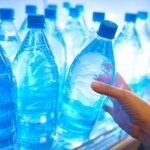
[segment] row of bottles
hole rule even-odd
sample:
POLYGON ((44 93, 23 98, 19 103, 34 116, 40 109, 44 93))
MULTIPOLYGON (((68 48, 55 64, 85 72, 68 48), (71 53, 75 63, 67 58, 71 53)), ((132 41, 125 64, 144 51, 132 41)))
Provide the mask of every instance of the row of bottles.
POLYGON ((63 17, 58 15, 57 5, 49 5, 45 10, 45 15, 37 15, 37 7, 33 5, 26 6, 26 17, 18 32, 13 22, 14 18, 14 9, 8 8, 0 9, 0 63, 0 96, 1 94, 0 103, 1 118, 0 125, 0 148, 4 149, 15 149, 15 143, 17 143, 17 149, 46 149, 72 149, 88 140, 95 124, 98 118, 102 119, 100 112, 107 97, 96 93, 91 89, 90 85, 93 80, 101 81, 110 84, 114 84, 116 71, 119 71, 136 92, 138 91, 137 84, 141 79, 147 79, 148 70, 149 46, 144 43, 148 43, 149 39, 148 29, 146 24, 147 12, 139 12, 138 15, 129 13, 125 13, 125 25, 115 41, 113 41, 118 27, 114 22, 105 20, 105 13, 101 12, 93 12, 93 20, 94 24, 90 30, 88 30, 85 21, 83 12, 84 8, 81 4, 73 8, 68 3, 64 3, 64 7, 61 11, 65 12, 63 17), (141 68, 141 58, 144 66, 141 68))
POLYGON ((133 89, 138 95, 139 93, 138 86, 140 86, 141 80, 142 78, 146 76, 148 77, 149 75, 148 71, 150 67, 149 66, 149 62, 150 54, 149 49, 150 51, 150 32, 148 31, 147 22, 147 12, 138 12, 138 14, 128 13, 125 14, 125 23, 122 29, 122 30, 114 42, 114 50, 115 54, 116 66, 117 69, 121 74, 127 82, 133 89))

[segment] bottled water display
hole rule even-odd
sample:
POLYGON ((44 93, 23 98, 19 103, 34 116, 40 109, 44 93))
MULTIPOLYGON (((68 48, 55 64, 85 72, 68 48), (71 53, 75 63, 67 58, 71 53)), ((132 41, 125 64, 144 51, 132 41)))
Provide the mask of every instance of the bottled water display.
POLYGON ((11 63, 13 61, 16 54, 20 46, 21 42, 20 38, 19 37, 15 26, 13 22, 14 18, 14 9, 10 8, 0 8, 0 21, 1 19, 0 26, 0 43, 2 47, 6 53, 6 56, 10 59, 11 63))
POLYGON ((37 6, 35 5, 26 5, 25 10, 26 17, 25 18, 21 26, 20 27, 19 32, 22 40, 22 42, 25 37, 27 30, 26 31, 27 25, 27 15, 32 14, 36 14, 37 12, 37 6))
POLYGON ((141 54, 141 46, 137 32, 135 28, 136 16, 136 14, 128 13, 126 13, 125 16, 125 24, 122 29, 122 30, 116 39, 114 43, 114 51, 116 63, 116 68, 118 71, 130 85, 135 91, 136 89, 136 85, 139 81, 140 75, 138 71, 139 71, 138 64, 139 55, 141 54))
POLYGON ((15 118, 16 118, 15 113, 16 105, 15 107, 16 99, 16 83, 13 75, 12 72, 11 66, 9 61, 5 55, 5 53, 1 46, 0 47, 0 149, 3 150, 13 150, 15 146, 16 139, 15 130, 15 118))
POLYGON ((50 49, 46 38, 44 32, 44 15, 29 15, 27 21, 28 32, 22 44, 20 49, 15 58, 13 65, 15 72, 18 88, 18 98, 17 103, 18 107, 17 114, 17 143, 18 149, 26 149, 39 150, 43 149, 47 150, 48 149, 52 149, 53 135, 54 137, 55 132, 57 117, 57 106, 59 85, 58 84, 58 69, 56 65, 54 57, 50 49))
POLYGON ((64 95, 64 100, 59 120, 56 139, 57 139, 56 147, 59 149, 63 148, 72 149, 76 146, 81 144, 84 141, 88 140, 89 137, 95 123, 97 117, 106 97, 106 96, 98 94, 91 89, 90 85, 93 80, 102 81, 108 84, 112 84, 114 80, 115 74, 115 67, 113 51, 112 44, 112 40, 114 37, 117 29, 117 25, 110 21, 103 21, 94 39, 91 39, 91 41, 81 52, 75 59, 70 67, 67 79, 66 84, 64 95))
POLYGON ((7 0, 0 2, 0 150, 71 150, 75 149, 96 150, 109 149, 121 139, 127 136, 113 119, 104 109, 104 104, 113 107, 113 103, 108 96, 97 93, 91 88, 91 84, 94 80, 103 82, 107 84, 116 86, 115 81, 122 80, 116 76, 116 71, 120 73, 132 89, 146 102, 150 104, 150 36, 148 10, 136 11, 138 7, 132 8, 138 13, 126 13, 123 19, 123 9, 119 11, 117 3, 116 7, 111 7, 111 2, 104 7, 103 2, 96 1, 88 2, 62 1, 64 2, 46 0, 31 2, 24 1, 15 3, 7 0), (116 39, 114 39, 118 26, 113 21, 118 22, 120 31, 116 39), (125 20, 123 26, 121 21, 125 20), (113 13, 113 10, 120 13, 113 13), (8 8, 10 6, 15 8, 8 8))
POLYGON ((63 34, 67 48, 67 61, 68 67, 69 67, 76 56, 80 53, 81 49, 81 48, 83 45, 85 41, 85 33, 83 28, 79 20, 80 14, 79 10, 76 8, 70 8, 70 14, 69 14, 70 16, 68 21, 66 25, 66 27, 63 33, 63 34))
POLYGON ((52 49, 52 51, 54 55, 55 56, 59 71, 59 81, 60 91, 59 95, 60 99, 60 104, 62 100, 61 101, 62 95, 63 87, 66 75, 66 46, 63 37, 56 24, 56 18, 57 14, 56 13, 56 9, 47 8, 45 9, 46 25, 45 23, 46 27, 45 31, 46 35, 46 36, 49 42, 52 49))

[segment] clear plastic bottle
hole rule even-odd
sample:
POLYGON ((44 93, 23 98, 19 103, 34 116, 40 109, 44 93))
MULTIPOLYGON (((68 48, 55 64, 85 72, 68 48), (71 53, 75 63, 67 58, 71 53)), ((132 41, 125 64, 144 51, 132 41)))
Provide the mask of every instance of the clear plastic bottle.
POLYGON ((147 75, 150 76, 150 65, 149 61, 150 57, 150 31, 149 31, 147 22, 148 16, 148 12, 140 11, 139 11, 137 15, 136 26, 137 32, 142 46, 143 52, 139 61, 140 61, 139 64, 140 66, 141 64, 140 70, 141 68, 141 72, 140 72, 142 75, 143 76, 147 75))
POLYGON ((95 33, 95 31, 96 33, 98 29, 100 25, 100 24, 105 18, 105 13, 103 12, 93 12, 92 20, 93 20, 90 28, 88 34, 86 42, 87 42, 92 38, 95 33))
POLYGON ((108 84, 112 84, 114 80, 115 76, 115 65, 112 44, 112 40, 114 37, 117 29, 117 25, 110 21, 104 21, 102 22, 100 27, 94 39, 91 39, 91 41, 81 52, 75 59, 70 67, 67 79, 66 84, 64 95, 63 104, 58 124, 56 140, 56 149, 58 146, 58 150, 61 147, 68 149, 72 149, 89 139, 90 134, 92 130, 98 115, 106 97, 106 96, 98 94, 92 90, 90 86, 93 80, 102 81, 108 84))
POLYGON ((54 9, 46 8, 45 11, 46 24, 45 25, 45 33, 49 43, 52 49, 52 51, 56 59, 56 62, 58 66, 59 72, 59 81, 60 91, 59 95, 60 99, 60 104, 61 106, 63 88, 65 80, 66 74, 66 69, 67 65, 66 58, 66 45, 62 35, 58 28, 56 24, 57 16, 56 9, 54 9))
POLYGON ((68 21, 66 25, 66 27, 63 32, 63 36, 67 47, 67 61, 68 67, 69 67, 76 56, 80 53, 81 49, 81 48, 84 44, 86 39, 85 37, 86 37, 84 30, 79 20, 80 14, 78 9, 76 8, 70 8, 70 14, 69 14, 70 16, 68 21))
POLYGON ((105 18, 105 13, 103 12, 93 12, 92 21, 93 21, 91 29, 92 32, 93 30, 93 32, 98 30, 100 24, 105 18))
POLYGON ((80 4, 77 4, 76 7, 78 10, 80 14, 79 20, 82 26, 82 28, 83 28, 85 33, 87 33, 88 29, 84 15, 84 6, 80 4))
POLYGON ((58 81, 59 80, 58 73, 58 69, 53 55, 50 49, 46 38, 44 32, 44 23, 45 19, 43 15, 29 15, 27 19, 27 25, 28 31, 23 43, 22 44, 20 49, 16 56, 13 64, 14 70, 16 77, 18 89, 18 98, 17 105, 18 103, 17 118, 17 145, 18 149, 29 149, 31 150, 52 149, 53 137, 55 133, 57 117, 57 105, 59 88, 58 81))
POLYGON ((58 12, 58 25, 62 32, 64 29, 65 29, 67 21, 68 21, 69 15, 70 3, 68 2, 63 2, 63 6, 62 7, 58 12))
POLYGON ((141 46, 137 32, 135 28, 136 16, 137 18, 136 14, 128 13, 126 13, 125 16, 125 23, 122 29, 122 30, 116 39, 114 43, 114 51, 116 63, 116 68, 118 71, 124 78, 132 88, 136 91, 137 84, 139 81, 140 75, 138 72, 138 63, 139 55, 140 55, 142 51, 141 46))
POLYGON ((12 73, 12 69, 9 61, 5 55, 5 53, 1 46, 0 47, 0 149, 3 150, 11 150, 15 149, 16 135, 15 127, 16 115, 15 117, 16 109, 16 87, 16 83, 14 77, 12 73))
POLYGON ((143 52, 139 58, 139 62, 138 60, 140 71, 141 77, 140 82, 138 86, 138 90, 137 91, 139 96, 143 97, 144 100, 150 103, 149 89, 150 81, 150 49, 150 32, 148 26, 147 19, 148 21, 148 12, 144 11, 139 11, 137 15, 136 26, 137 32, 139 36, 139 40, 140 39, 143 51, 143 52))
POLYGON ((17 30, 13 22, 14 18, 14 9, 10 8, 0 8, 0 21, 1 19, 0 26, 0 43, 2 47, 6 53, 6 56, 10 59, 11 63, 13 61, 16 54, 20 47, 21 43, 21 41, 18 35, 17 30))
POLYGON ((27 15, 32 14, 37 14, 37 6, 35 5, 26 5, 25 8, 25 12, 26 16, 23 22, 20 27, 19 32, 22 42, 25 37, 27 30, 27 15))

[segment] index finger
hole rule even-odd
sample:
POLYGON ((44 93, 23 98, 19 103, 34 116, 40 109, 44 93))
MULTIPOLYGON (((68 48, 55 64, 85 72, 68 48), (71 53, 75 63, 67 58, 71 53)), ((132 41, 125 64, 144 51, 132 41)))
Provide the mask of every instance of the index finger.
POLYGON ((92 82, 91 86, 94 91, 98 93, 106 95, 117 99, 120 101, 124 101, 124 100, 126 96, 126 91, 124 90, 119 89, 113 86, 100 82, 95 81, 93 82, 92 82))

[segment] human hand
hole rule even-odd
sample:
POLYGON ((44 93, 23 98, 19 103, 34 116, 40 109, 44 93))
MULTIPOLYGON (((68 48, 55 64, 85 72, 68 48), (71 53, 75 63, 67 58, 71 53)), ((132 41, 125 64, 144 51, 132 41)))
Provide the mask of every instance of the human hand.
POLYGON ((145 146, 148 150, 150 150, 150 106, 132 92, 131 89, 124 80, 119 74, 117 74, 116 79, 116 87, 100 82, 94 81, 91 85, 92 89, 97 92, 101 94, 106 94, 104 95, 110 96, 110 99, 113 103, 113 108, 109 107, 108 105, 104 105, 104 109, 110 114, 122 129, 124 130, 133 137, 141 141, 145 146))

